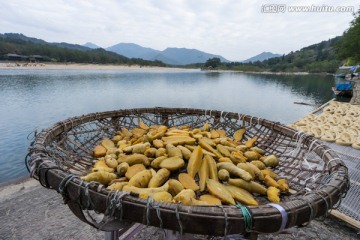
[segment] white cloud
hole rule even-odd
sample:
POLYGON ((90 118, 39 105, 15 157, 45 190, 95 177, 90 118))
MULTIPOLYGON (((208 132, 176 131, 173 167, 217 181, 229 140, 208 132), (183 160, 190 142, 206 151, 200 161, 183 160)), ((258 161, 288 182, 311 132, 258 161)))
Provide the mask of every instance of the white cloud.
MULTIPOLYGON (((277 53, 287 53, 341 34, 348 26, 353 17, 351 13, 278 13, 261 13, 261 5, 272 3, 268 1, 221 0, 132 0, 94 0, 90 1, 82 0, 73 1, 65 0, 40 0, 34 1, 20 0, 2 1, 0 12, 0 32, 16 32, 53 42, 65 42, 81 44, 90 41, 103 47, 107 47, 122 42, 131 42, 156 49, 162 50, 168 47, 179 47, 194 48, 208 52, 221 55, 231 60, 241 60, 252 56, 264 51, 269 51, 277 53)), ((340 2, 316 1, 296 1, 297 6, 323 5, 336 6, 342 5, 353 6, 356 11, 359 7, 358 0, 349 0, 340 2)), ((295 5, 295 1, 275 1, 290 5, 295 5)))

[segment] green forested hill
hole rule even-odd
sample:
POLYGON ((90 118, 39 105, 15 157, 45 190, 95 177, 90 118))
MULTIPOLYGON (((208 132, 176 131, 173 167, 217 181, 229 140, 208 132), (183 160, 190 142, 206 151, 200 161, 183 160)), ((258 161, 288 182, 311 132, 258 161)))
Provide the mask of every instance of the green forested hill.
POLYGON ((165 64, 160 61, 149 61, 141 59, 131 59, 103 49, 91 49, 78 45, 63 43, 48 43, 42 40, 34 38, 29 38, 21 34, 0 34, 0 60, 6 60, 6 54, 10 53, 14 54, 30 56, 35 55, 39 55, 43 57, 45 61, 62 62, 88 63, 113 64, 127 64, 131 65, 134 64, 154 66, 165 66, 165 64))
POLYGON ((335 72, 339 65, 340 61, 337 57, 335 50, 337 45, 341 41, 342 37, 336 37, 327 41, 326 41, 303 48, 295 52, 290 52, 289 54, 278 57, 273 58, 260 62, 261 61, 246 63, 233 62, 231 63, 222 63, 218 68, 233 70, 255 71, 290 72, 335 72))
POLYGON ((210 59, 205 63, 204 68, 232 70, 252 71, 261 72, 265 71, 280 72, 302 72, 319 73, 323 72, 332 73, 336 72, 339 66, 343 63, 347 65, 356 65, 360 63, 360 8, 354 15, 354 20, 352 20, 349 28, 342 35, 301 49, 295 52, 290 52, 289 54, 263 61, 244 63, 239 62, 223 63, 217 58, 210 59))
POLYGON ((349 29, 348 29, 344 32, 342 41, 341 41, 336 50, 337 50, 337 55, 342 59, 346 59, 346 63, 349 65, 353 65, 360 64, 360 8, 355 15, 354 19, 351 23, 349 29))

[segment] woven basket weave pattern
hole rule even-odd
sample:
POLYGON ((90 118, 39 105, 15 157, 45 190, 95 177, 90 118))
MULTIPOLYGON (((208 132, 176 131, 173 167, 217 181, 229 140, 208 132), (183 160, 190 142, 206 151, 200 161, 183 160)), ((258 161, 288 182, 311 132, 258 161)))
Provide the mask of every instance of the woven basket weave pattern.
MULTIPOLYGON (((288 212, 288 221, 286 227, 302 224, 312 219, 325 214, 340 199, 342 194, 347 191, 348 183, 347 169, 335 153, 312 137, 297 132, 280 124, 265 120, 234 113, 194 109, 144 108, 146 109, 132 109, 98 113, 72 118, 56 124, 50 128, 43 131, 38 135, 30 150, 30 158, 29 162, 35 178, 37 178, 47 186, 57 189, 61 181, 70 174, 81 175, 88 172, 96 159, 92 155, 92 150, 103 138, 112 138, 116 131, 124 127, 131 129, 137 126, 139 120, 150 126, 160 124, 179 127, 186 124, 192 128, 198 128, 207 122, 215 129, 224 129, 229 137, 242 126, 246 128, 245 140, 257 136, 257 146, 265 150, 267 154, 276 154, 280 160, 280 164, 275 170, 280 176, 288 179, 290 186, 297 193, 282 197, 282 205, 288 212)), ((185 231, 213 235, 224 235, 224 209, 217 207, 189 207, 172 204, 158 203, 163 221, 158 220, 155 209, 147 210, 148 219, 144 222, 144 211, 149 205, 146 200, 127 196, 121 200, 127 210, 122 209, 122 214, 125 220, 146 223, 156 226, 163 222, 165 227, 179 231, 179 224, 175 216, 175 208, 179 211, 182 221, 190 220, 196 223, 182 226, 185 231), (207 219, 206 223, 200 219, 207 219)), ((267 201, 262 197, 259 202, 265 205, 254 207, 248 207, 252 214, 253 224, 252 229, 244 229, 244 219, 240 210, 233 206, 224 206, 227 212, 227 220, 232 227, 228 232, 234 233, 251 231, 264 232, 277 232, 282 219, 279 211, 267 205, 267 201), (272 226, 263 223, 273 221, 272 226)), ((93 203, 90 208, 103 213, 107 210, 106 201, 110 192, 98 186, 91 186, 89 195, 93 203)), ((82 194, 84 187, 78 178, 73 178, 66 190, 67 201, 73 202, 85 209, 82 194)))

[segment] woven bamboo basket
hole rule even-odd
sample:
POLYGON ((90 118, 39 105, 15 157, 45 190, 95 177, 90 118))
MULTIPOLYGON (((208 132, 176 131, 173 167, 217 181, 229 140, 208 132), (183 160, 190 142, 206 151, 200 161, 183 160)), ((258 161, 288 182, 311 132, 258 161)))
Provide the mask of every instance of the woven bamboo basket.
POLYGON ((324 216, 341 201, 349 187, 347 168, 336 153, 311 136, 296 131, 278 123, 236 113, 182 108, 142 108, 112 111, 90 114, 72 118, 59 122, 51 127, 40 132, 30 146, 27 161, 31 175, 45 187, 56 190, 63 196, 65 202, 78 218, 97 228, 107 231, 116 230, 131 222, 136 222, 181 232, 219 236, 241 233, 269 233, 308 223, 313 219, 324 216), (148 125, 163 124, 169 126, 189 125, 193 128, 201 127, 206 121, 215 129, 223 129, 230 135, 241 127, 246 127, 245 139, 258 136, 257 146, 265 150, 267 154, 276 154, 280 160, 280 165, 274 169, 276 173, 289 181, 291 193, 281 197, 281 202, 276 206, 270 205, 265 198, 259 199, 260 205, 255 207, 219 206, 187 206, 176 204, 153 202, 122 192, 111 192, 98 183, 85 183, 78 177, 88 172, 95 160, 91 150, 104 138, 112 138, 115 132, 123 127, 131 129, 137 125, 139 119, 148 125))

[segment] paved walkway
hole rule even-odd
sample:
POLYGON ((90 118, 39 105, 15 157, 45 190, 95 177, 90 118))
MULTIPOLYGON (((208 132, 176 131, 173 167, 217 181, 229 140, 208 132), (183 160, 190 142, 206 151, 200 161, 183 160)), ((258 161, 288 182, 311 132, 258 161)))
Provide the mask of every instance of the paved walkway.
MULTIPOLYGON (((35 180, 27 180, 23 182, 6 186, 0 188, 0 240, 14 239, 19 240, 23 239, 34 240, 50 239, 55 240, 60 239, 64 240, 71 239, 97 240, 104 239, 104 232, 99 231, 84 223, 77 219, 63 202, 61 195, 55 191, 44 188, 35 180)), ((259 235, 259 240, 268 239, 301 239, 305 240, 312 239, 334 240, 343 239, 359 239, 358 230, 349 227, 346 223, 331 217, 322 222, 314 220, 307 227, 299 228, 292 228, 278 234, 259 235)), ((152 227, 145 227, 142 231, 133 237, 133 239, 150 239, 155 240, 164 238, 163 230, 152 227)), ((195 235, 190 239, 222 239, 205 236, 199 236, 195 235)))

